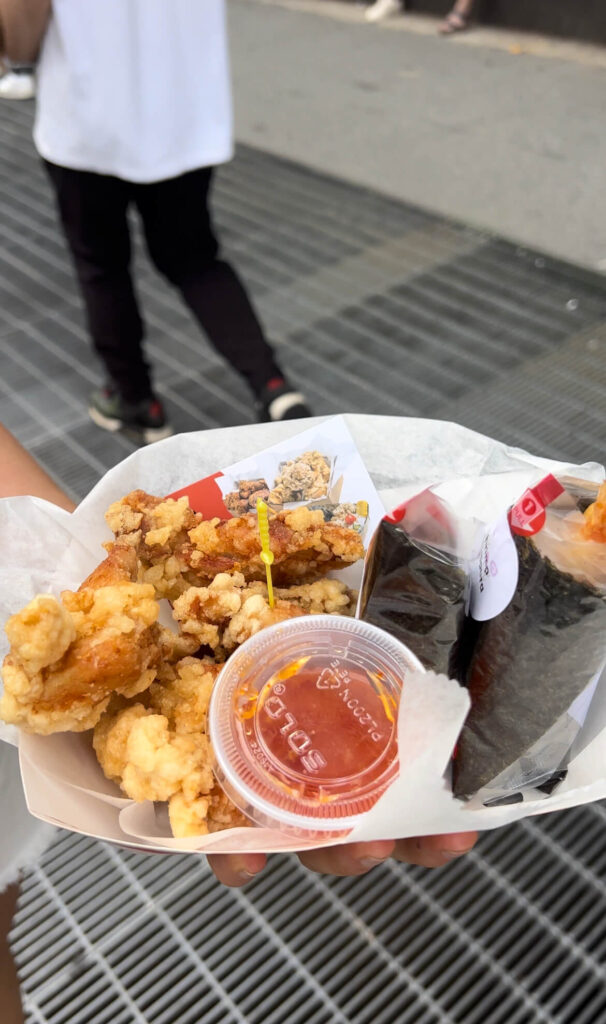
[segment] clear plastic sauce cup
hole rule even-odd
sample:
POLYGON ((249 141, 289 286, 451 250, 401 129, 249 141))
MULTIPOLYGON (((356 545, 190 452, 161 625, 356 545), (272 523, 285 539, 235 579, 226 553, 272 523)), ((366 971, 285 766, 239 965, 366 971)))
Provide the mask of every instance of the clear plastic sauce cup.
POLYGON ((315 615, 292 619, 261 631, 244 643, 229 659, 215 683, 209 710, 209 728, 217 779, 232 801, 255 823, 308 839, 345 836, 398 775, 397 720, 400 693, 407 673, 425 671, 416 657, 400 642, 381 629, 360 620, 330 615, 315 615))

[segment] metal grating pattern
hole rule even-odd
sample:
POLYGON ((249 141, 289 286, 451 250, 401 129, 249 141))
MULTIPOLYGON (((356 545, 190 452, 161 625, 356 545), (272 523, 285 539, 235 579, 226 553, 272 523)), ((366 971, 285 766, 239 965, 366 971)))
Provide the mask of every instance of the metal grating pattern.
MULTIPOLYGON (((606 1020, 604 806, 594 805, 484 835, 473 855, 435 874, 389 863, 362 879, 333 879, 310 875, 293 858, 273 857, 266 872, 242 891, 222 889, 199 857, 151 857, 115 849, 62 832, 37 869, 26 877, 13 935, 30 1024, 577 1024, 606 1020)), ((346 409, 450 418, 543 454, 574 458, 603 458, 603 414, 606 392, 606 294, 601 278, 248 148, 240 148, 237 160, 219 173, 215 195, 216 216, 226 246, 246 277, 289 371, 311 395, 318 414, 346 409)), ((88 491, 100 474, 131 451, 129 441, 98 431, 86 418, 86 391, 100 379, 90 355, 71 273, 43 179, 29 140, 31 106, 4 104, 0 112, 0 366, 0 416, 76 497, 88 491)), ((154 275, 138 247, 138 277, 159 384, 179 430, 246 422, 251 414, 248 394, 235 376, 207 347, 173 293, 154 275)))
POLYGON ((220 888, 201 858, 144 856, 120 851, 81 837, 61 835, 38 869, 26 879, 13 941, 31 1021, 103 1023, 117 1021, 161 1024, 211 1022, 258 1024, 413 1024, 451 1021, 473 1024, 590 1024, 606 1015, 603 833, 606 817, 603 807, 591 806, 483 836, 477 852, 437 873, 388 863, 363 879, 330 879, 309 874, 292 858, 273 857, 269 869, 242 892, 220 888))

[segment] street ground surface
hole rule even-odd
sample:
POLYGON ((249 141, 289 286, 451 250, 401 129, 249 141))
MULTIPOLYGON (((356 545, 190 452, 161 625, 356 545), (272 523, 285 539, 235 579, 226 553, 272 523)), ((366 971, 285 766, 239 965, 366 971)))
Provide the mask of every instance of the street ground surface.
MULTIPOLYGON (((604 461, 606 298, 602 277, 540 252, 543 243, 513 244, 492 231, 441 216, 441 203, 386 187, 398 159, 370 181, 369 161, 379 159, 376 137, 363 134, 383 108, 398 109, 394 97, 376 91, 391 82, 388 55, 414 44, 436 54, 434 73, 415 86, 419 93, 442 80, 442 117, 457 118, 457 91, 438 75, 442 60, 456 76, 465 60, 509 68, 508 54, 434 40, 239 0, 231 4, 241 144, 233 163, 219 172, 215 193, 216 218, 227 250, 244 275, 287 368, 320 414, 351 411, 449 418, 542 455, 604 461), (342 73, 331 122, 307 119, 305 98, 314 90, 312 62, 326 68, 331 53, 342 73), (300 95, 290 95, 286 41, 297 34, 311 64, 300 95), (245 131, 245 73, 237 65, 247 32, 250 87, 265 134, 245 131), (340 61, 349 45, 360 83, 378 84, 352 93, 340 61), (283 73, 279 90, 271 66, 273 58, 283 73), (322 146, 331 174, 317 156, 322 146), (349 112, 339 105, 349 91, 349 112)), ((62 832, 38 868, 27 875, 13 938, 31 1024, 534 1024, 591 1024, 606 1017, 603 965, 606 897, 603 849, 606 809, 597 803, 485 835, 472 855, 436 874, 389 863, 359 880, 310 875, 292 858, 272 857, 268 872, 241 892, 222 889, 197 857, 143 857, 62 832)), ((102 377, 90 354, 80 305, 47 188, 30 140, 32 104, 4 104, 0 109, 0 416, 76 499, 84 495, 103 472, 133 450, 126 438, 106 435, 87 420, 87 395, 102 377)), ((137 246, 137 276, 159 388, 179 431, 250 422, 252 408, 245 388, 208 348, 173 292, 160 281, 137 246)), ((483 188, 471 160, 460 186, 483 188)), ((423 145, 454 137, 432 127, 423 145)), ((483 80, 469 99, 488 106, 483 80)), ((571 60, 557 74, 582 75, 571 60)))
POLYGON ((602 129, 606 95, 606 49, 481 27, 447 40, 436 35, 437 20, 407 14, 374 26, 364 22, 362 5, 331 0, 229 0, 238 136, 242 141, 380 191, 594 269, 606 268, 606 202, 604 198, 606 136, 602 129))

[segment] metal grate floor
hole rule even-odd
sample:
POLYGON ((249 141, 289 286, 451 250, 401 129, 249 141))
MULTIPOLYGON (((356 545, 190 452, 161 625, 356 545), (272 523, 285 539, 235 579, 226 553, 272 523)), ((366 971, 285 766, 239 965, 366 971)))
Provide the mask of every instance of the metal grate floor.
MULTIPOLYGON (((13 937, 30 1024, 481 1024, 592 1024, 606 1019, 606 876, 603 805, 592 805, 483 836, 475 853, 436 874, 389 863, 362 879, 334 879, 310 875, 292 858, 272 857, 268 871, 241 892, 220 888, 201 859, 179 856, 149 857, 115 849, 62 832, 37 869, 26 877, 13 937)), ((574 459, 603 459, 606 397, 606 292, 603 279, 395 201, 243 147, 234 163, 220 172, 215 189, 215 213, 227 251, 242 269, 289 373, 310 395, 318 414, 340 411, 411 414, 451 419, 541 454, 574 459)), ((82 316, 46 185, 30 144, 30 104, 4 104, 0 111, 0 417, 76 498, 132 449, 128 440, 99 432, 86 418, 87 392, 101 377, 91 361, 82 316)), ((181 431, 249 421, 252 414, 246 389, 200 337, 175 295, 152 273, 139 246, 136 269, 160 391, 181 431)))

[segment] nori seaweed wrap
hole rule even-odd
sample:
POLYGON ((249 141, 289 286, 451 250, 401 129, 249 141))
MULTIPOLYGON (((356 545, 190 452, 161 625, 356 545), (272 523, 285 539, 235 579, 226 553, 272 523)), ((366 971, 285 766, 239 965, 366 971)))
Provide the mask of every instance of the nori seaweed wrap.
POLYGON ((459 641, 465 617, 467 574, 457 555, 456 524, 446 505, 429 491, 424 491, 381 521, 372 539, 365 565, 358 616, 386 630, 409 647, 427 669, 456 678, 460 673, 459 641))
POLYGON ((510 534, 517 556, 517 577, 511 601, 493 617, 477 622, 475 644, 466 675, 472 706, 458 742, 453 768, 453 789, 455 796, 469 798, 480 790, 489 803, 528 787, 542 788, 547 794, 562 777, 567 754, 583 720, 578 707, 588 705, 606 657, 606 543, 600 540, 600 526, 590 528, 597 488, 571 480, 563 490, 551 476, 556 487, 538 512, 538 517, 525 528, 523 508, 529 509, 541 486, 527 493, 511 511, 508 519, 510 534))

